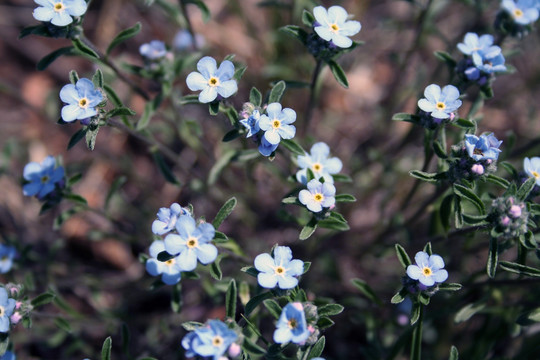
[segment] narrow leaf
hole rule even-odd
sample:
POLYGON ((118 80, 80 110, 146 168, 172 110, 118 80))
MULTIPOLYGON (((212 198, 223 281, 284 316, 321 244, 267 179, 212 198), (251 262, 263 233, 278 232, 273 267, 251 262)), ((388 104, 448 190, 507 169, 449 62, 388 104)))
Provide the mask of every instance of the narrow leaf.
POLYGON ((156 151, 151 154, 154 160, 154 161, 158 167, 158 168, 166 180, 171 183, 176 185, 180 185, 180 183, 174 174, 169 166, 165 161, 162 156, 159 152, 156 151))
POLYGON ((81 128, 71 137, 68 143, 67 150, 69 150, 73 147, 81 140, 84 138, 85 138, 87 130, 86 128, 81 128))
MULTIPOLYGON (((286 89, 286 83, 282 80, 278 82, 272 87, 272 88, 270 92, 268 103, 270 104, 271 103, 280 102, 283 95, 286 89)), ((303 151, 301 155, 305 154, 304 153, 303 151)))
POLYGON ((516 321, 519 325, 526 326, 535 324, 540 322, 540 307, 533 310, 520 314, 516 321))
POLYGON ((353 195, 347 194, 338 194, 340 195, 336 195, 335 198, 336 202, 356 202, 357 200, 353 195))
POLYGON ((99 59, 99 56, 95 51, 85 44, 78 38, 74 38, 72 39, 73 47, 79 52, 92 58, 99 59))
POLYGON ((49 303, 53 301, 56 296, 55 294, 48 292, 46 292, 41 294, 36 297, 31 301, 31 305, 35 308, 49 303))
POLYGON ((486 213, 485 208, 485 206, 481 199, 470 189, 462 185, 458 184, 454 184, 453 187, 454 193, 458 196, 462 198, 466 199, 473 203, 482 215, 486 213))
POLYGON ((272 299, 268 299, 263 301, 263 303, 266 308, 270 313, 276 320, 279 319, 280 315, 281 315, 282 309, 278 303, 274 300, 272 299))
POLYGON ((110 55, 108 54, 117 46, 123 42, 133 37, 138 34, 141 30, 142 27, 140 22, 137 22, 135 25, 129 28, 123 30, 118 33, 113 39, 109 45, 106 51, 106 55, 110 55))
POLYGON ((472 303, 465 306, 458 311, 454 318, 454 323, 459 323, 464 322, 468 320, 474 315, 479 312, 483 310, 486 306, 484 303, 472 303))
POLYGON ((73 45, 68 47, 64 47, 56 50, 52 52, 44 57, 37 63, 36 67, 39 71, 43 71, 44 70, 53 62, 61 56, 64 55, 71 55, 74 53, 74 49, 73 45))
POLYGON ((68 321, 63 318, 59 317, 54 320, 55 325, 59 328, 63 330, 68 333, 71 333, 71 327, 68 321))
POLYGON ((319 316, 334 316, 339 314, 343 312, 344 308, 342 305, 338 304, 326 304, 328 305, 324 305, 317 308, 317 312, 319 316))
POLYGON ((261 106, 262 102, 262 96, 260 92, 257 88, 253 87, 252 87, 250 91, 249 100, 253 105, 257 107, 261 106))
POLYGON ((317 220, 314 215, 310 220, 302 229, 300 233, 299 238, 301 240, 305 240, 309 238, 315 231, 317 228, 318 220, 317 220))
POLYGON ((265 300, 273 297, 273 294, 270 292, 267 292, 260 294, 250 299, 250 301, 246 304, 245 308, 244 313, 246 317, 249 316, 254 309, 265 300))
POLYGON ((520 264, 512 262, 505 261, 501 261, 500 264, 501 269, 505 270, 506 271, 516 273, 522 275, 533 277, 540 277, 540 269, 535 268, 520 264))
POLYGON ((535 186, 536 182, 536 178, 530 177, 532 178, 527 179, 519 188, 516 194, 516 197, 521 201, 525 201, 535 186))
POLYGON ((333 60, 331 60, 327 62, 329 66, 335 79, 336 79, 339 84, 345 88, 349 87, 348 81, 346 75, 344 71, 339 64, 338 64, 333 60))
POLYGON ((449 360, 459 360, 459 356, 458 351, 456 347, 452 345, 451 348, 449 358, 449 360))
POLYGON ((111 337, 107 337, 103 344, 101 355, 101 360, 111 360, 112 341, 111 337))
POLYGON ((325 344, 325 336, 321 336, 313 346, 312 346, 308 356, 308 360, 311 359, 321 356, 324 350, 325 344))
POLYGON ((222 223, 232 212, 236 206, 237 204, 237 199, 234 197, 232 197, 224 203, 224 204, 220 209, 217 214, 212 223, 213 227, 217 229, 222 223))
POLYGON ((399 260, 402 265, 406 270, 408 266, 412 264, 412 263, 408 255, 405 250, 401 245, 397 244, 395 246, 396 253, 399 260))
POLYGON ((488 258, 486 270, 487 270, 487 274, 491 279, 495 276, 498 260, 498 242, 497 238, 491 237, 490 240, 488 258))
POLYGON ((361 291, 363 295, 376 304, 380 306, 382 306, 383 303, 375 293, 371 287, 363 280, 356 278, 351 280, 352 284, 359 290, 361 291))
POLYGON ((230 318, 235 319, 236 313, 237 291, 237 288, 236 281, 232 278, 227 289, 226 296, 225 304, 226 310, 226 316, 230 318))
POLYGON ((221 256, 218 256, 215 261, 211 264, 210 269, 210 273, 213 278, 219 281, 222 279, 222 271, 220 267, 220 263, 222 258, 221 256))

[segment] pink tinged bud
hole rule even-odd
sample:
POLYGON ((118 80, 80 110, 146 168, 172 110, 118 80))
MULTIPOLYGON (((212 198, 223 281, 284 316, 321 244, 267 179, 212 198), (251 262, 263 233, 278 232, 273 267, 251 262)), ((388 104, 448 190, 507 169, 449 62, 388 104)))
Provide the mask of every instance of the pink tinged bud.
POLYGON ((506 216, 502 218, 501 221, 502 225, 507 226, 510 222, 511 221, 509 217, 507 216, 506 216))
POLYGON ((298 302, 295 302, 291 304, 298 310, 301 311, 303 311, 303 306, 302 304, 298 302))
POLYGON ((329 207, 329 210, 333 210, 336 206, 337 205, 333 204, 329 207))
POLYGON ((16 312, 12 314, 10 318, 11 322, 11 324, 15 325, 16 324, 22 319, 22 317, 19 312, 16 312))
POLYGON ((490 164, 494 161, 492 159, 488 159, 486 160, 487 164, 490 164))
POLYGON ((454 113, 450 113, 450 116, 449 120, 452 121, 453 121, 456 115, 454 113))
POLYGON ((474 164, 471 168, 471 171, 476 174, 479 175, 483 175, 484 173, 484 167, 482 165, 478 164, 474 164))
POLYGON ((16 301, 15 309, 20 309, 22 305, 22 302, 18 301, 16 301))
POLYGON ((509 212, 510 216, 511 216, 514 218, 518 218, 521 216, 522 212, 522 210, 520 206, 516 205, 512 205, 509 212))
POLYGON ((240 345, 236 344, 237 343, 232 343, 229 348, 228 350, 228 354, 232 357, 236 357, 236 356, 240 355, 241 351, 241 349, 240 345))
POLYGON ((307 328, 310 333, 314 333, 315 332, 315 328, 311 325, 307 325, 309 326, 307 328))

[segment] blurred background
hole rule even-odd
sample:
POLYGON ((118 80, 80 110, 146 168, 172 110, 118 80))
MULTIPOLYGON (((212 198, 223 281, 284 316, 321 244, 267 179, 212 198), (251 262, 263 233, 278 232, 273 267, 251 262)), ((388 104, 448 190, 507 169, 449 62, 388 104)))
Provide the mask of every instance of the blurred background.
MULTIPOLYGON (((164 103, 148 128, 154 137, 174 150, 185 165, 172 168, 181 185, 168 184, 157 169, 147 144, 116 129, 102 127, 93 152, 81 142, 67 152, 68 139, 80 128, 80 124, 58 125, 61 87, 69 82, 69 70, 76 70, 81 77, 91 77, 97 67, 83 58, 61 57, 42 72, 35 70, 37 61, 70 41, 30 36, 18 40, 20 29, 38 23, 31 15, 36 6, 31 0, 3 0, 0 4, 0 189, 0 240, 15 245, 21 254, 17 266, 0 280, 24 283, 30 297, 52 288, 59 294, 57 301, 34 312, 32 330, 18 326, 11 334, 17 359, 97 359, 104 339, 113 336, 113 359, 128 359, 122 348, 122 326, 128 327, 132 338, 125 346, 135 358, 144 355, 166 360, 184 358, 179 342, 186 333, 180 323, 225 317, 223 288, 231 277, 256 287, 256 280, 238 270, 260 253, 269 251, 274 244, 291 246, 295 258, 313 262, 300 284, 311 297, 330 297, 347 308, 326 333, 325 359, 390 359, 392 346, 411 327, 399 316, 408 310, 391 304, 390 299, 400 287, 404 272, 395 255, 394 244, 401 243, 412 257, 429 241, 446 262, 451 282, 462 282, 466 288, 459 293, 436 294, 427 310, 424 343, 425 359, 446 359, 451 345, 456 345, 465 359, 533 359, 538 330, 511 327, 512 313, 479 314, 466 323, 456 324, 453 316, 465 305, 483 298, 502 307, 524 301, 538 304, 537 283, 495 287, 485 276, 488 236, 479 234, 444 239, 441 223, 433 215, 433 185, 422 183, 407 207, 402 205, 414 182, 407 172, 423 167, 423 128, 390 120, 395 112, 415 113, 417 99, 431 82, 443 86, 449 82, 449 70, 432 55, 437 49, 461 58, 456 46, 467 32, 491 33, 500 1, 313 1, 205 0, 212 17, 205 23, 197 6, 186 6, 194 29, 205 41, 200 52, 188 55, 190 64, 175 82, 174 96, 190 94, 184 79, 202 55, 211 55, 220 62, 227 54, 235 54, 234 63, 248 67, 231 102, 239 111, 253 86, 267 92, 274 80, 309 82, 316 63, 299 41, 276 29, 289 24, 301 25, 302 9, 340 4, 363 25, 355 39, 366 43, 338 61, 346 71, 350 87, 344 90, 326 67, 322 72, 317 103, 310 126, 301 124, 309 97, 308 88, 288 88, 281 102, 298 113, 296 140, 307 150, 314 142, 325 141, 344 164, 342 172, 353 177, 353 183, 337 183, 338 193, 352 193, 359 201, 337 206, 352 229, 338 233, 320 229, 307 241, 297 240, 301 227, 289 218, 303 214, 303 209, 281 205, 281 199, 297 185, 286 179, 297 171, 289 151, 281 149, 272 163, 262 156, 247 162, 231 162, 209 183, 210 170, 229 149, 256 148, 249 140, 220 141, 231 126, 225 116, 210 117, 206 106, 164 103), (200 280, 182 279, 182 311, 174 314, 170 306, 171 287, 150 290, 153 281, 138 258, 152 243, 151 223, 160 207, 193 204, 196 215, 211 219, 230 196, 238 197, 238 207, 219 229, 237 242, 245 256, 222 259, 224 279, 220 285, 204 274, 200 280), (46 155, 61 156, 68 176, 83 173, 73 192, 84 196, 95 210, 77 214, 55 230, 52 225, 56 216, 73 205, 66 201, 41 217, 39 200, 22 196, 22 171, 26 162, 43 160, 46 155), (374 290, 383 305, 369 301, 350 283, 352 278, 364 279, 374 290), (59 314, 71 323, 71 333, 57 327, 53 321, 59 314), (105 206, 110 186, 122 176, 124 183, 105 206), (480 334, 487 340, 471 341, 480 334)), ((540 53, 538 28, 522 39, 506 38, 501 46, 508 61, 517 71, 496 77, 493 98, 485 101, 478 132, 490 131, 503 141, 501 158, 521 170, 524 156, 540 156, 539 133, 540 53)), ((187 25, 182 17, 140 0, 93 0, 84 19, 85 34, 103 51, 116 33, 141 21, 143 31, 114 50, 111 57, 121 69, 123 64, 143 65, 138 46, 156 38, 171 46, 176 33, 187 25)), ((140 115, 146 102, 103 67, 106 79, 126 103, 140 115)), ((131 77, 154 96, 159 88, 153 81, 131 77)), ((465 116, 478 91, 470 89, 459 112, 465 116)), ((449 130, 450 146, 460 141, 458 128, 449 130)), ((274 326, 270 318, 262 327, 270 334, 274 326)), ((394 358, 406 359, 407 350, 394 358)), ((509 177, 501 168, 497 175, 509 177)))

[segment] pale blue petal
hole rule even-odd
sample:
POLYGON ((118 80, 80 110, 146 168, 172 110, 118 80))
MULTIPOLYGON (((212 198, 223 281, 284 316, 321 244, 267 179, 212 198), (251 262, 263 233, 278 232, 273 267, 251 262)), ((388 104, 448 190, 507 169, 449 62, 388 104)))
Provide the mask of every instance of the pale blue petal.
POLYGON ((361 23, 357 21, 347 21, 346 23, 341 26, 339 31, 341 35, 348 36, 352 36, 358 33, 361 29, 361 23))
MULTIPOLYGON (((291 125, 284 125, 282 124, 278 130, 278 132, 281 138, 286 139, 290 139, 294 137, 296 132, 296 130, 295 126, 291 125)), ((267 141, 268 139, 270 143, 272 143, 268 138, 267 136, 267 141)))
POLYGON ((269 104, 266 109, 266 111, 269 117, 273 119, 276 118, 280 118, 282 107, 280 103, 275 102, 270 104, 269 104))
POLYGON ((540 168, 540 157, 533 157, 530 161, 532 166, 535 170, 539 170, 540 168))
POLYGON ((197 237, 200 244, 201 243, 207 243, 211 241, 214 237, 215 235, 215 229, 213 225, 209 223, 205 222, 201 223, 193 233, 193 236, 197 237))
POLYGON ((34 182, 26 184, 23 187, 23 194, 26 196, 33 196, 37 194, 41 189, 42 186, 40 182, 34 182))
POLYGON ((303 274, 304 270, 304 263, 302 260, 294 259, 289 264, 287 274, 291 275, 292 276, 299 276, 303 274))
POLYGON ((196 224, 194 219, 190 216, 186 215, 181 215, 178 219, 175 226, 178 233, 184 240, 187 240, 195 230, 196 228, 196 224))
POLYGON ((448 277, 448 273, 446 270, 442 269, 443 270, 436 271, 432 276, 435 282, 440 283, 445 281, 448 277))
POLYGON ((184 239, 180 236, 176 234, 170 234, 165 237, 164 243, 166 251, 172 255, 175 255, 186 249, 186 240, 184 239))
POLYGON ((39 21, 49 22, 53 17, 55 13, 53 9, 51 8, 41 7, 37 7, 39 8, 34 9, 33 14, 32 14, 35 19, 39 21))
POLYGON ((203 264, 208 264, 212 262, 216 259, 218 252, 217 248, 212 244, 201 244, 196 250, 198 260, 203 264))
POLYGON ((426 112, 431 112, 435 110, 436 108, 435 104, 424 98, 418 100, 418 107, 422 110, 426 112))
POLYGON ((279 144, 280 140, 280 137, 277 131, 273 130, 268 130, 270 131, 266 131, 264 135, 265 139, 272 145, 274 145, 279 144))
POLYGON ((264 254, 260 254, 255 258, 254 262, 254 266, 258 271, 265 272, 273 272, 274 270, 275 263, 273 258, 268 254, 266 253, 262 253, 264 254))
POLYGON ((220 65, 218 70, 216 71, 215 76, 219 78, 220 82, 223 82, 228 80, 232 78, 234 74, 235 70, 235 66, 234 65, 231 61, 225 60, 224 60, 220 65))
POLYGON ((85 109, 83 108, 81 108, 79 113, 77 117, 77 119, 84 119, 95 116, 97 114, 97 110, 95 108, 91 108, 89 107, 85 109))
POLYGON ((409 277, 414 280, 418 280, 422 275, 422 271, 419 266, 415 265, 409 265, 407 268, 406 272, 409 277))
POLYGON ((58 26, 64 26, 68 25, 73 22, 73 19, 65 10, 60 12, 55 13, 51 21, 52 24, 58 26))
POLYGON ((168 285, 173 285, 178 283, 181 279, 181 272, 178 272, 173 274, 163 273, 162 278, 161 278, 163 282, 164 283, 168 285))
POLYGON ((321 38, 327 41, 329 41, 331 40, 334 33, 326 26, 317 26, 319 27, 315 27, 314 30, 321 38))
POLYGON ((429 276, 429 277, 423 275, 418 279, 419 281, 419 282, 426 286, 433 286, 435 283, 435 279, 434 281, 433 276, 429 276))
POLYGON ((331 6, 328 10, 328 19, 331 23, 335 23, 340 24, 346 21, 348 16, 347 12, 343 7, 335 5, 336 6, 331 6))
POLYGON ((278 276, 278 285, 280 289, 290 289, 295 287, 298 283, 298 279, 295 278, 291 276, 278 276))
POLYGON ((188 87, 191 91, 197 91, 202 90, 209 86, 208 84, 208 80, 203 77, 204 76, 197 72, 192 72, 187 76, 186 81, 186 83, 188 87))
POLYGON ((292 258, 292 251, 289 247, 285 246, 277 246, 274 250, 274 254, 275 264, 281 266, 286 266, 292 258))
POLYGON ((12 315, 16 305, 16 301, 13 299, 8 299, 7 304, 5 307, 5 313, 7 316, 11 316, 12 315))
POLYGON ((307 190, 301 190, 298 197, 300 202, 305 205, 310 201, 313 195, 307 190))
POLYGON ((326 24, 329 22, 327 10, 322 6, 318 6, 313 9, 313 14, 317 22, 319 22, 321 25, 326 24))
POLYGON ((257 280, 260 286, 266 288, 270 289, 274 288, 277 284, 278 280, 276 275, 273 273, 268 273, 262 272, 257 275, 257 280))
POLYGON ((305 185, 307 182, 307 169, 301 169, 296 173, 296 177, 297 181, 305 185))
POLYGON ((155 220, 152 224, 152 231, 153 233, 158 235, 162 235, 166 233, 171 230, 168 227, 168 223, 159 220, 155 220))
POLYGON ((349 38, 340 34, 334 34, 331 40, 337 46, 343 48, 349 48, 352 44, 352 40, 349 38))
POLYGON ((454 101, 459 98, 460 94, 458 89, 455 86, 451 85, 446 85, 442 90, 441 97, 441 101, 442 101, 446 103, 453 101, 454 101))
POLYGON ((27 164, 26 164, 23 171, 23 177, 27 180, 38 180, 41 178, 42 170, 42 165, 36 162, 31 162, 27 164))
POLYGON ((290 124, 296 121, 296 113, 293 109, 289 108, 286 108, 282 110, 281 114, 282 116, 280 117, 283 124, 290 124))
POLYGON ((238 88, 236 80, 229 80, 227 81, 221 82, 217 89, 218 94, 222 96, 223 98, 227 98, 231 96, 237 92, 238 88))
POLYGON ((160 263, 158 260, 151 258, 147 260, 146 263, 145 268, 146 266, 146 271, 152 276, 156 276, 162 273, 162 271, 160 271, 160 263))
POLYGON ((427 100, 432 103, 437 103, 439 100, 441 93, 441 89, 439 86, 435 84, 431 84, 425 88, 424 95, 427 100))
POLYGON ((307 202, 306 204, 305 204, 308 209, 309 210, 313 212, 318 212, 322 211, 322 207, 321 203, 317 202, 311 195, 311 197, 307 202))
POLYGON ((61 112, 61 116, 64 121, 67 122, 71 122, 79 118, 79 114, 81 114, 81 108, 76 104, 72 104, 70 105, 66 105, 62 108, 61 112))
MULTIPOLYGON (((328 157, 330 153, 330 149, 328 145, 326 143, 322 142, 318 142, 313 145, 310 150, 311 156, 312 159, 316 162, 320 162, 328 157)), ((304 166, 302 167, 306 167, 308 166, 304 166)))
POLYGON ((447 113, 443 111, 435 110, 437 111, 433 111, 431 114, 432 117, 440 119, 446 119, 450 117, 451 116, 447 113))
POLYGON ((343 163, 342 165, 342 161, 338 158, 334 157, 327 160, 323 163, 324 169, 327 172, 331 174, 335 174, 339 173, 342 169, 343 163))
POLYGON ((0 331, 1 333, 5 333, 9 331, 9 327, 10 323, 9 319, 7 316, 4 316, 0 317, 0 331))
POLYGON ((78 104, 80 97, 75 85, 71 84, 66 84, 68 85, 63 86, 61 90, 59 95, 62 101, 69 104, 78 104))
POLYGON ((421 252, 417 252, 415 256, 415 260, 416 264, 420 267, 424 267, 429 265, 429 256, 426 252, 420 251, 421 252))
POLYGON ((331 196, 332 197, 325 197, 323 201, 321 202, 321 206, 327 208, 333 206, 335 203, 335 197, 331 196))
POLYGON ((34 0, 35 3, 41 6, 48 7, 52 8, 55 2, 52 0, 34 0))
POLYGON ((68 5, 66 1, 66 10, 70 15, 75 16, 79 16, 83 15, 86 11, 87 9, 87 5, 85 1, 83 0, 77 0, 73 1, 68 5))
POLYGON ((325 183, 322 184, 321 192, 325 197, 334 196, 336 192, 336 189, 334 185, 325 182, 325 183))
POLYGON ((289 328, 283 327, 284 328, 280 328, 276 329, 273 335, 273 339, 275 343, 283 344, 288 342, 292 339, 293 335, 289 328))
POLYGON ((215 59, 209 56, 205 56, 198 61, 197 66, 198 71, 201 73, 204 78, 209 79, 213 76, 214 76, 217 70, 217 64, 215 59))
POLYGON ((317 179, 313 179, 309 181, 307 185, 308 190, 313 194, 317 193, 317 192, 321 191, 322 187, 322 183, 320 183, 317 179))
POLYGON ((149 249, 149 253, 152 258, 157 258, 158 254, 164 251, 165 251, 165 245, 164 241, 159 240, 155 240, 151 245, 149 249))
POLYGON ((259 120, 259 128, 264 131, 268 131, 268 130, 272 129, 271 121, 269 117, 266 115, 262 115, 259 120))
POLYGON ((8 294, 4 287, 0 288, 0 306, 6 306, 6 305, 8 298, 8 294))
POLYGON ((194 250, 190 249, 186 249, 180 253, 176 258, 176 260, 178 264, 179 269, 182 271, 191 271, 195 269, 197 265, 197 255, 194 250))
POLYGON ((218 92, 217 93, 217 88, 215 87, 208 86, 200 93, 198 98, 200 103, 209 103, 213 101, 217 98, 218 92))
POLYGON ((511 13, 516 7, 514 0, 503 0, 501 4, 501 7, 507 11, 511 13))
POLYGON ((441 256, 437 255, 431 255, 429 258, 429 265, 433 272, 435 272, 440 269, 444 268, 445 264, 444 265, 444 261, 441 256))

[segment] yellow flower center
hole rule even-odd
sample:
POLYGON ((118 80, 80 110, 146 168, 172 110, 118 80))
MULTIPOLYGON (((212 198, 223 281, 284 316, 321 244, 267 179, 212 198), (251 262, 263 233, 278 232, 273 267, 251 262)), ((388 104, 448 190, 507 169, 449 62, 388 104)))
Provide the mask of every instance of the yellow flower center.
POLYGON ((171 266, 176 262, 174 258, 172 259, 170 259, 166 261, 165 262, 166 265, 171 266))
POLYGON ((446 105, 442 102, 438 101, 436 105, 437 109, 442 110, 446 108, 446 105))
POLYGON ((432 274, 432 270, 428 267, 424 267, 422 271, 425 276, 431 276, 432 274))
POLYGON ((219 85, 219 79, 215 77, 211 77, 208 81, 208 85, 212 87, 215 87, 219 85))
POLYGON ((212 344, 213 346, 218 347, 222 345, 223 343, 223 338, 217 335, 218 336, 215 336, 212 340, 212 344))
POLYGON ((291 329, 295 329, 298 325, 297 321, 294 319, 290 319, 288 322, 288 327, 291 329))
POLYGON ((276 119, 274 119, 272 123, 272 127, 275 129, 276 129, 280 128, 281 122, 280 120, 276 119))
POLYGON ((281 266, 279 266, 275 268, 275 273, 278 275, 283 275, 285 273, 285 269, 281 266))
POLYGON ((89 103, 87 98, 86 97, 79 99, 79 107, 83 108, 87 108, 89 103))
POLYGON ((187 247, 191 249, 196 247, 198 246, 198 242, 197 238, 191 237, 190 237, 187 242, 187 247))
POLYGON ((49 177, 46 175, 45 175, 41 177, 41 183, 45 184, 46 183, 49 181, 49 177))
POLYGON ((533 177, 537 179, 538 177, 539 179, 540 175, 538 172, 534 171, 532 171, 532 173, 533 177))
POLYGON ((524 15, 522 10, 518 9, 515 9, 513 12, 514 17, 518 18, 523 16, 524 15))
POLYGON ((3 317, 5 313, 5 308, 2 306, 0 306, 0 317, 3 317))
POLYGON ((60 12, 64 10, 64 8, 65 8, 63 3, 62 2, 58 2, 54 4, 54 11, 56 12, 60 12))
POLYGON ((314 172, 318 172, 322 170, 323 166, 319 163, 315 163, 312 165, 312 169, 314 172))
POLYGON ((4 255, 0 260, 1 261, 7 261, 9 259, 8 256, 4 255))
POLYGON ((320 193, 316 193, 313 197, 315 201, 320 202, 322 202, 324 200, 324 196, 320 193))
POLYGON ((330 27, 333 32, 338 32, 339 30, 339 26, 338 28, 337 24, 331 24, 330 27))

